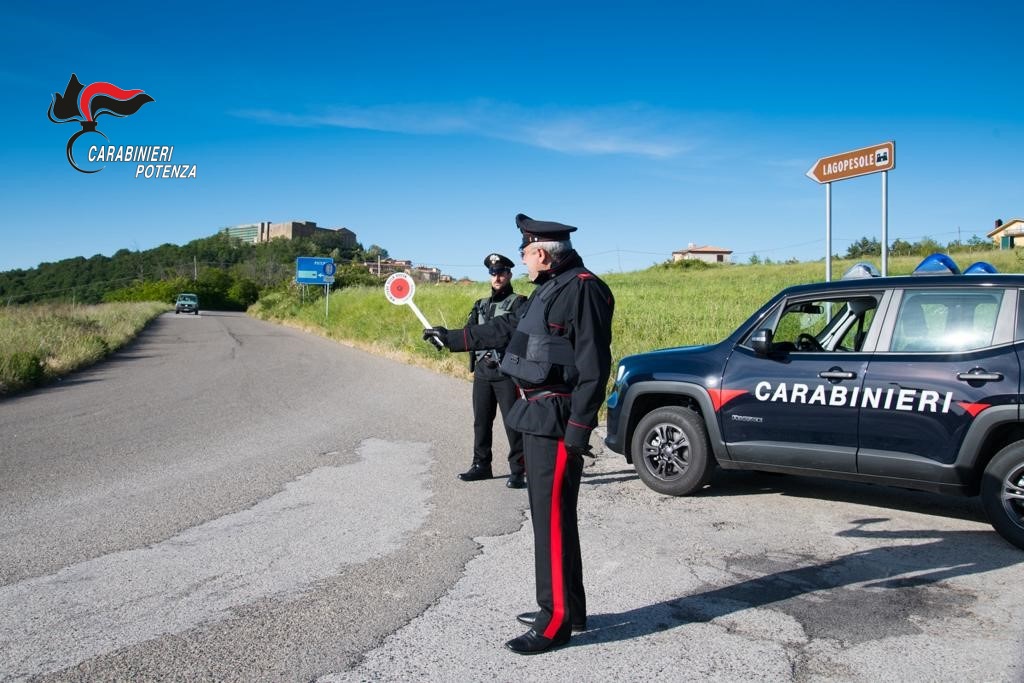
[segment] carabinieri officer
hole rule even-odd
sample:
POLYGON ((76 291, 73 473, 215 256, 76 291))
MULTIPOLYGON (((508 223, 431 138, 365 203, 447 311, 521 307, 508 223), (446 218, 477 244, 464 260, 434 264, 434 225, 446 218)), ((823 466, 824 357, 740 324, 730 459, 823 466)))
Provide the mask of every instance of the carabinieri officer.
POLYGON ((509 427, 523 432, 530 505, 535 541, 536 613, 520 614, 516 619, 532 628, 524 634, 505 643, 510 650, 522 654, 534 654, 568 643, 572 631, 585 629, 587 613, 577 521, 577 504, 584 454, 589 452, 589 439, 603 401, 611 364, 613 295, 605 283, 585 267, 568 236, 578 228, 554 222, 538 221, 519 213, 515 221, 522 234, 520 253, 532 280, 537 286, 519 313, 496 318, 489 323, 451 331, 439 326, 424 331, 424 339, 433 338, 453 351, 479 350, 506 346, 499 368, 515 380, 519 397, 508 416, 509 427))
MULTIPOLYGON (((469 470, 458 475, 465 482, 492 478, 492 462, 493 424, 499 405, 509 445, 508 461, 510 474, 505 486, 518 489, 526 487, 522 434, 508 427, 508 414, 516 400, 516 388, 512 380, 501 372, 499 367, 504 347, 474 351, 470 356, 469 366, 474 375, 472 402, 474 418, 474 448, 472 465, 469 470)), ((492 253, 483 259, 490 277, 491 295, 476 301, 468 317, 467 326, 483 325, 500 316, 515 314, 526 301, 526 296, 514 293, 511 282, 513 262, 502 254, 492 253)))

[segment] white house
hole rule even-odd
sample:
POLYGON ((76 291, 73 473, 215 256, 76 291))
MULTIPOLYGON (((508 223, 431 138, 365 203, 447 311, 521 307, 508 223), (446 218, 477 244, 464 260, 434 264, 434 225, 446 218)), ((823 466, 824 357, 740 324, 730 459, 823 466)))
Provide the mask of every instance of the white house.
POLYGON ((995 222, 994 229, 988 232, 987 236, 991 239, 998 245, 1000 249, 1009 249, 1018 246, 1024 246, 1024 220, 1016 218, 1010 220, 1005 223, 1001 220, 997 219, 995 222))
POLYGON ((700 260, 709 263, 731 263, 731 258, 732 250, 708 245, 696 247, 691 241, 686 249, 676 251, 672 252, 672 261, 676 262, 684 260, 700 260))

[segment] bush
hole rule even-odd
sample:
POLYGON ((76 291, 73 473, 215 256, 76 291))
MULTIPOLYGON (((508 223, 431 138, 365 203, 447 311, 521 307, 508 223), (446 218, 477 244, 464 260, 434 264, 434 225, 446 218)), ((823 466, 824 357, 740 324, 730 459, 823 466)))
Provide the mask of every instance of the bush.
POLYGON ((37 385, 41 383, 44 377, 43 360, 38 354, 24 351, 14 351, 6 354, 0 354, 0 394, 37 385))
POLYGON ((664 269, 689 270, 703 270, 714 267, 718 267, 718 264, 711 264, 698 259, 685 259, 677 261, 666 261, 660 264, 660 267, 664 269))
POLYGON ((249 307, 259 299, 260 292, 257 284, 251 280, 247 279, 237 279, 228 289, 227 294, 228 298, 236 305, 244 309, 249 307))
POLYGON ((114 303, 89 306, 71 306, 59 304, 38 304, 0 308, 0 394, 34 386, 96 362, 134 338, 151 319, 170 308, 169 304, 150 303, 114 303))

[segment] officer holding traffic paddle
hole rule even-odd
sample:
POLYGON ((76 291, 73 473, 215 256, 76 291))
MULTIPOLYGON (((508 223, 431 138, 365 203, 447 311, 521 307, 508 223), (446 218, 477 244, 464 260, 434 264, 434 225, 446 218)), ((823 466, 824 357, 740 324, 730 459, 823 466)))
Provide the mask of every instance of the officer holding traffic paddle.
POLYGON ((518 654, 536 654, 568 643, 572 632, 585 629, 587 614, 576 511, 584 454, 588 454, 590 434, 595 427, 610 371, 614 300, 608 285, 586 268, 568 236, 578 228, 555 222, 538 221, 519 213, 515 222, 521 233, 520 255, 536 288, 519 311, 458 330, 435 327, 424 330, 424 339, 456 351, 480 351, 493 348, 506 348, 498 367, 516 383, 518 399, 506 418, 508 426, 523 433, 530 506, 534 532, 537 611, 517 615, 518 620, 532 628, 505 645, 518 654))

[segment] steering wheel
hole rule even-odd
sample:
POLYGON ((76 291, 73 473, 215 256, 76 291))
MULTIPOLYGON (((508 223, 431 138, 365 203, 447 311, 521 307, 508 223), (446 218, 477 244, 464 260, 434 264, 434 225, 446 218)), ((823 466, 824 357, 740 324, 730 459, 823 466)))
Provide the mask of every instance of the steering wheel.
POLYGON ((804 351, 823 351, 824 349, 817 339, 812 335, 808 333, 800 333, 797 338, 797 349, 804 351))

